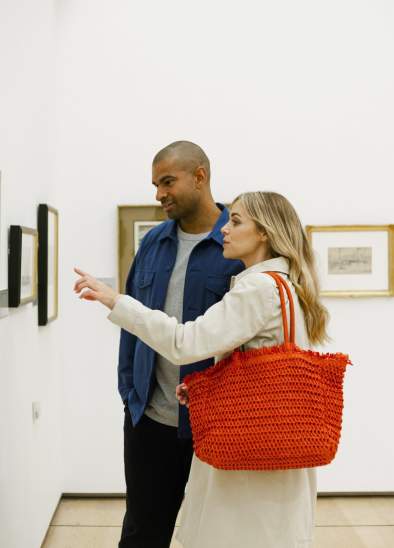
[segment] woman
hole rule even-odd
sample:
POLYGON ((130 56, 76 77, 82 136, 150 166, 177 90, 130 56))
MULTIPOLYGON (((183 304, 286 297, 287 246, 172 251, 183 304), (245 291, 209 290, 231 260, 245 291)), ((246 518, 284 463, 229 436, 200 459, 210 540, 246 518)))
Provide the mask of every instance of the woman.
MULTIPOLYGON (((282 320, 279 294, 274 280, 263 272, 276 271, 288 281, 294 298, 296 325, 296 345, 305 348, 326 339, 327 312, 318 299, 318 285, 311 248, 295 210, 283 196, 269 192, 253 192, 240 195, 232 204, 229 223, 222 228, 225 258, 242 260, 246 269, 233 279, 230 290, 222 300, 193 322, 181 324, 161 311, 151 310, 129 296, 120 295, 82 271, 75 269, 81 275, 74 287, 81 298, 100 301, 112 310, 108 319, 134 334, 174 364, 182 365, 215 356, 217 361, 237 347, 246 349, 277 345, 283 343, 282 320)), ((181 525, 178 537, 185 548, 307 548, 312 546, 312 539, 316 493, 316 476, 313 468, 278 471, 229 471, 216 469, 194 457, 182 513, 181 525)), ((187 401, 187 396, 178 386, 177 394, 183 404, 187 401)))

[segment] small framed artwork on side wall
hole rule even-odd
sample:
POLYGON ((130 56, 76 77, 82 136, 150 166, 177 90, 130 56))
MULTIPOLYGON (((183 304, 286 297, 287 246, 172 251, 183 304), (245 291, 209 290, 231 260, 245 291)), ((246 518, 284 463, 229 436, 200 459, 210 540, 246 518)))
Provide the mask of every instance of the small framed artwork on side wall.
POLYGON ((7 230, 7 226, 5 216, 5 191, 1 170, 0 172, 0 318, 4 315, 8 307, 8 253, 7 230))
POLYGON ((9 251, 8 274, 9 298, 9 307, 17 307, 20 305, 35 301, 37 294, 37 260, 38 238, 37 230, 17 225, 11 225, 9 235, 9 251))
POLYGON ((38 263, 38 325, 43 326, 57 318, 58 314, 58 257, 59 253, 58 244, 59 215, 56 209, 46 204, 39 204, 38 211, 38 234, 39 240, 38 263))

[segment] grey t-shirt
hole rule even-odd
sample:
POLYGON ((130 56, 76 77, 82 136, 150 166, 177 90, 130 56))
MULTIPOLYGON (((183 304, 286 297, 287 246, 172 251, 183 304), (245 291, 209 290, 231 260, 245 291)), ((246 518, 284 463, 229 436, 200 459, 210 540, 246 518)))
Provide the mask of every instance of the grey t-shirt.
MULTIPOLYGON (((146 415, 157 422, 171 426, 178 427, 178 402, 175 395, 175 389, 179 382, 180 367, 173 364, 160 355, 157 355, 155 369, 157 384, 150 401, 145 411, 146 415)), ((183 321, 183 303, 185 278, 189 257, 196 244, 208 236, 209 232, 200 234, 191 234, 183 232, 178 225, 178 246, 176 260, 169 283, 164 307, 164 311, 171 317, 175 317, 180 323, 183 321)))

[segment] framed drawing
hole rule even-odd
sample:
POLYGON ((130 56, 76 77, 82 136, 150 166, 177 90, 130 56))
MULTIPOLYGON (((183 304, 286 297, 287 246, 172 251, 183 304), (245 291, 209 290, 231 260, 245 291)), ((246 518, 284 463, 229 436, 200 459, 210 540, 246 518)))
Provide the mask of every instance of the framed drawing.
POLYGON ((144 236, 148 233, 150 229, 159 224, 162 221, 134 221, 134 256, 137 252, 140 244, 144 236))
POLYGON ((144 235, 153 227, 168 219, 161 206, 149 205, 138 206, 128 205, 120 205, 118 208, 118 286, 120 291, 124 291, 127 276, 132 262, 144 235))
POLYGON ((8 274, 7 270, 8 266, 8 256, 7 233, 7 229, 5 217, 4 191, 4 187, 1 176, 1 171, 0 173, 0 308, 8 308, 8 279, 7 281, 8 274))
POLYGON ((388 296, 394 295, 394 225, 358 225, 354 226, 341 225, 337 226, 307 226, 306 231, 314 250, 321 284, 321 295, 335 297, 388 296))
POLYGON ((9 307, 17 307, 21 304, 25 304, 29 302, 35 301, 37 294, 37 261, 38 235, 36 229, 27 228, 17 225, 11 225, 9 235, 9 252, 8 273, 9 307))
POLYGON ((58 229, 59 223, 57 210, 45 204, 39 204, 38 211, 38 237, 39 241, 38 256, 38 322, 40 327, 57 318, 58 313, 58 229))

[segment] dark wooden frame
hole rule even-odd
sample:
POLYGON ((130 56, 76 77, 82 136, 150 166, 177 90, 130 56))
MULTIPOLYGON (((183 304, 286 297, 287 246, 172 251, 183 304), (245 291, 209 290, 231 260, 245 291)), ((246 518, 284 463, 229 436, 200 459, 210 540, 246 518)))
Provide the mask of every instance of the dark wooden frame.
POLYGON ((37 230, 17 225, 11 225, 9 233, 9 248, 8 271, 8 286, 9 290, 8 299, 8 303, 9 307, 17 307, 22 304, 35 301, 37 294, 37 258, 38 236, 37 230), (21 299, 21 278, 22 256, 22 234, 32 235, 35 241, 34 245, 33 270, 32 274, 33 286, 32 294, 28 297, 21 299))
POLYGON ((43 326, 57 318, 58 314, 58 224, 59 220, 58 211, 54 208, 45 204, 39 204, 38 209, 38 236, 39 240, 38 257, 38 325, 43 326), (55 243, 55 256, 54 275, 55 293, 54 297, 55 307, 55 313, 48 317, 48 269, 50 265, 48 265, 48 246, 49 238, 48 229, 49 225, 48 220, 49 213, 54 214, 56 218, 54 239, 55 243))

